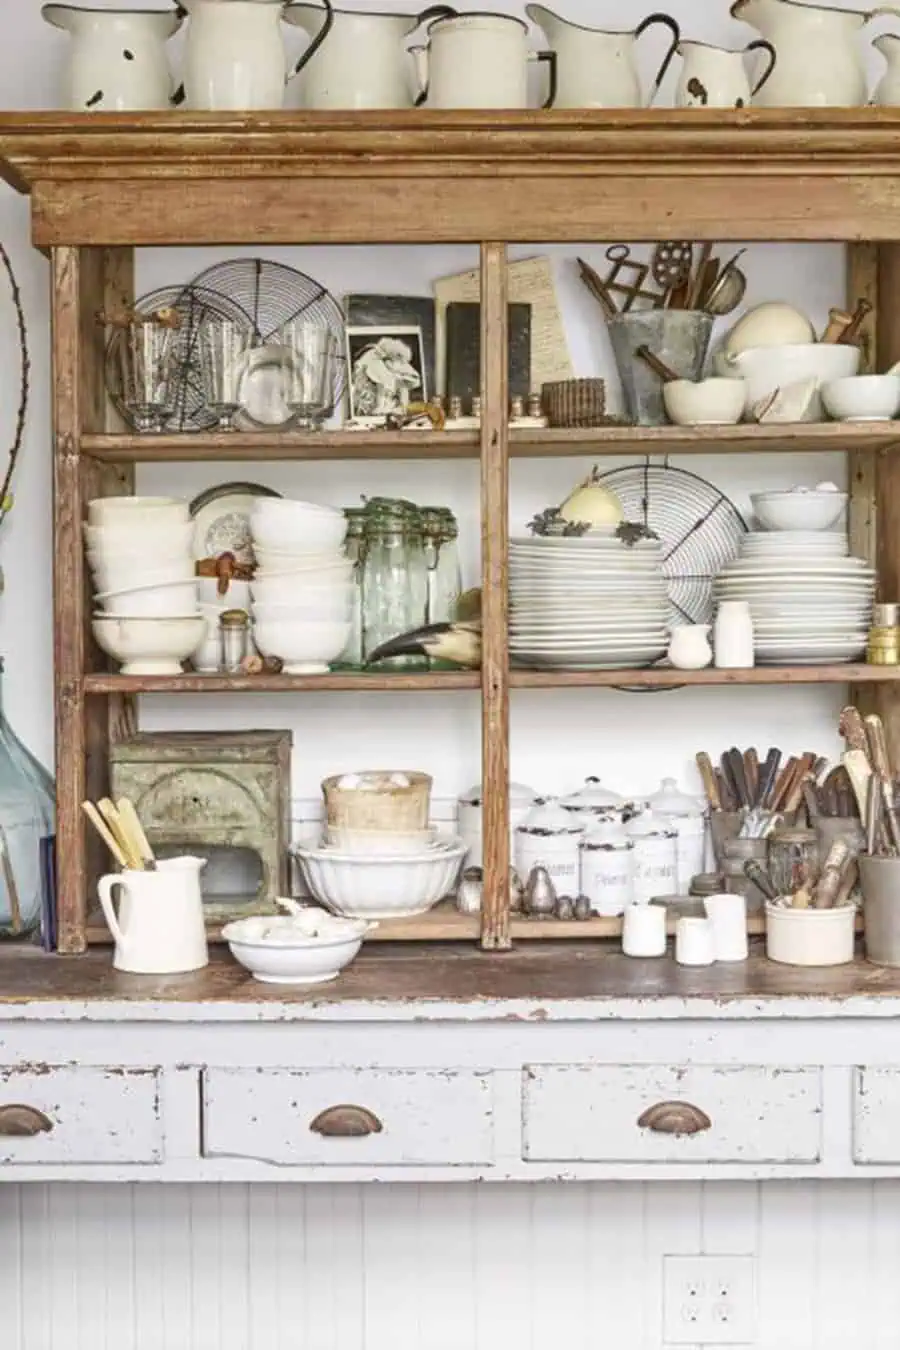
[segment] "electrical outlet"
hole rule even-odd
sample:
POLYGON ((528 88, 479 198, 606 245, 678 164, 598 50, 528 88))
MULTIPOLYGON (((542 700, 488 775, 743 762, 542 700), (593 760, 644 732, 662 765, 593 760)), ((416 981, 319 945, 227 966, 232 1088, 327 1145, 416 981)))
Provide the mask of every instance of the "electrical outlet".
POLYGON ((664 1261, 664 1316, 663 1339, 666 1344, 721 1345, 752 1344, 755 1340, 756 1306, 755 1277, 755 1258, 751 1256, 665 1256, 664 1261))

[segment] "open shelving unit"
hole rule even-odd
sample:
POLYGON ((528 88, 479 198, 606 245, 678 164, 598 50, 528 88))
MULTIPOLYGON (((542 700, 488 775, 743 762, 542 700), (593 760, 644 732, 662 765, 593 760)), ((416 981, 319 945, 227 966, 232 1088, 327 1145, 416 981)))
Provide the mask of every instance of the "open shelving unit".
MULTIPOLYGON (((136 728, 135 695, 150 693, 481 690, 486 888, 481 922, 440 909, 402 931, 386 926, 383 937, 475 938, 487 949, 504 949, 519 936, 559 937, 573 927, 555 922, 529 926, 508 914, 509 699, 516 689, 848 684, 883 713, 894 753, 900 750, 900 669, 845 665, 688 673, 659 669, 571 674, 510 669, 507 639, 508 476, 510 458, 844 452, 849 453, 853 550, 877 563, 882 599, 900 595, 900 423, 687 429, 608 426, 587 432, 510 430, 507 419, 507 245, 671 237, 721 241, 846 242, 849 299, 864 295, 874 304, 864 335, 866 362, 880 368, 900 358, 900 111, 888 110, 688 110, 582 112, 309 114, 5 114, 0 117, 0 175, 31 198, 33 242, 50 256, 52 277, 54 441, 55 621, 59 950, 79 953, 89 941, 88 900, 101 861, 81 819, 80 802, 105 793, 109 744, 136 728), (422 459, 480 459, 484 643, 482 673, 334 674, 322 676, 128 678, 113 673, 93 644, 81 533, 84 504, 92 495, 133 490, 135 463, 176 461, 422 459), (133 250, 149 246, 346 244, 461 243, 480 246, 483 418, 480 433, 391 433, 126 435, 117 423, 103 384, 103 333, 94 316, 133 298, 133 250)), ((583 936, 609 935, 602 920, 574 927, 583 936)))

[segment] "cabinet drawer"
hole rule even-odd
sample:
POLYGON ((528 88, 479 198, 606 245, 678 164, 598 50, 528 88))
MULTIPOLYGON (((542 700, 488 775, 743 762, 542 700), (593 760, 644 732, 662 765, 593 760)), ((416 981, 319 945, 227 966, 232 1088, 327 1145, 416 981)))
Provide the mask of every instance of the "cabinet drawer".
POLYGON ((474 1072, 387 1069, 379 1070, 248 1070, 208 1069, 204 1075, 203 1151, 206 1157, 225 1156, 254 1159, 281 1165, 355 1166, 375 1163, 400 1166, 490 1164, 494 1153, 491 1074, 474 1072))
POLYGON ((0 1067, 0 1164, 121 1164, 160 1163, 163 1151, 159 1069, 131 1069, 115 1067, 32 1066, 20 1069, 0 1067))
POLYGON ((862 1165, 893 1164, 900 1162, 900 1134, 897 1129, 900 1118, 900 1068, 888 1067, 861 1067, 856 1070, 854 1085, 853 1118, 853 1162, 862 1165))
POLYGON ((592 1064, 563 1066, 527 1065, 523 1079, 523 1157, 528 1161, 569 1161, 639 1163, 815 1163, 821 1154, 821 1086, 819 1069, 746 1066, 633 1066, 592 1064))

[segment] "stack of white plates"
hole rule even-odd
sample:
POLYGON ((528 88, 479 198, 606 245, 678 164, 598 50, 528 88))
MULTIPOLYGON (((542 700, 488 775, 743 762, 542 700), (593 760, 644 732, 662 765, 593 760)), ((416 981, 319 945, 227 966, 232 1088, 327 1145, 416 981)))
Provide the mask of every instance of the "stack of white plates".
POLYGON ((864 657, 875 589, 875 571, 865 560, 849 556, 848 544, 843 532, 778 531, 748 534, 742 544, 741 557, 724 568, 715 581, 715 600, 748 600, 753 620, 756 662, 762 665, 810 665, 849 662, 864 657))
POLYGON ((652 664, 663 656, 667 648, 670 611, 662 565, 662 547, 657 540, 642 540, 627 546, 610 532, 580 537, 541 537, 512 539, 510 546, 510 651, 513 662, 520 666, 576 670, 625 669, 652 664))

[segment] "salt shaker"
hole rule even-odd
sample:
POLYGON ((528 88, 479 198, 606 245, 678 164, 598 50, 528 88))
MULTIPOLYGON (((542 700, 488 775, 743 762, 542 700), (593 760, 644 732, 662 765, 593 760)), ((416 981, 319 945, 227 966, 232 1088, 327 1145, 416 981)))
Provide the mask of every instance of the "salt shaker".
POLYGON ((219 666, 220 672, 228 674, 240 673, 243 665, 250 653, 250 622, 248 614, 242 610, 227 610, 222 612, 219 623, 220 649, 220 659, 219 666))

